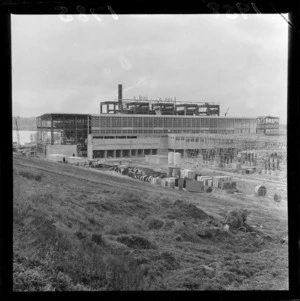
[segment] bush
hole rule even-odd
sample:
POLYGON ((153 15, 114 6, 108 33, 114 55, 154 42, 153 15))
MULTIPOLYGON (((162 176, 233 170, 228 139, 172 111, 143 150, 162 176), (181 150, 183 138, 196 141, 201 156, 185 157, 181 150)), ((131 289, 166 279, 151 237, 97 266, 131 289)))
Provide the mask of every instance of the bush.
POLYGON ((36 180, 36 181, 40 182, 42 178, 42 174, 40 173, 34 172, 24 171, 20 171, 19 174, 24 177, 30 180, 36 180))
POLYGON ((143 290, 145 284, 144 273, 143 269, 138 266, 137 262, 129 257, 123 256, 119 257, 111 256, 106 259, 107 265, 107 277, 106 279, 108 283, 105 289, 112 290, 143 290))
POLYGON ((231 229, 237 229, 245 225, 247 218, 250 213, 251 212, 246 209, 234 209, 236 210, 228 211, 224 220, 225 224, 228 224, 231 229))
POLYGON ((162 220, 152 217, 147 220, 148 225, 148 229, 151 230, 156 230, 160 229, 164 226, 164 222, 162 220))
MULTIPOLYGON (((186 224, 184 225, 179 225, 175 227, 175 233, 180 235, 183 241, 188 241, 193 243, 197 243, 200 242, 200 239, 197 233, 197 229, 192 225, 190 224, 186 224)), ((176 241, 180 241, 180 238, 179 240, 176 241)))
POLYGON ((95 234, 95 232, 92 236, 92 241, 96 243, 98 245, 104 246, 105 245, 105 241, 101 234, 95 234))
POLYGON ((87 233, 79 231, 78 231, 74 233, 76 234, 75 235, 78 237, 76 238, 83 239, 87 237, 87 233))
POLYGON ((44 272, 38 267, 34 267, 33 269, 25 268, 22 264, 14 263, 13 266, 13 291, 42 291, 49 281, 44 272))
POLYGON ((164 225, 163 230, 166 231, 171 230, 175 225, 175 221, 173 220, 167 220, 165 224, 164 225))
POLYGON ((94 217, 90 217, 92 218, 88 218, 88 221, 93 225, 97 224, 96 223, 96 221, 94 217))

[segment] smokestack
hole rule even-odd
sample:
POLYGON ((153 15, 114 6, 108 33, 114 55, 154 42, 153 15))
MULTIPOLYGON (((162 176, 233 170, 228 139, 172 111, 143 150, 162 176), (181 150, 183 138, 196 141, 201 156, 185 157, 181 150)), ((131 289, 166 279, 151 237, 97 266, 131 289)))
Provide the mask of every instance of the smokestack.
POLYGON ((119 109, 122 109, 122 86, 120 83, 118 86, 118 97, 119 109))

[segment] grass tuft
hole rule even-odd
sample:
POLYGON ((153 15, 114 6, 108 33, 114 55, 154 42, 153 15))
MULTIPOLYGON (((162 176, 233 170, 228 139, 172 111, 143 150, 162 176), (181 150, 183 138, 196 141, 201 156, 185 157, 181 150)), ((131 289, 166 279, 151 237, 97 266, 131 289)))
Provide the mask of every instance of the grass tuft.
POLYGON ((156 246, 151 242, 147 239, 143 237, 135 235, 127 236, 123 235, 118 237, 117 240, 118 241, 126 245, 131 248, 138 249, 156 249, 156 246))
POLYGON ((40 182, 41 182, 42 178, 42 174, 40 173, 29 171, 24 171, 22 170, 18 173, 22 176, 30 180, 34 180, 40 182))

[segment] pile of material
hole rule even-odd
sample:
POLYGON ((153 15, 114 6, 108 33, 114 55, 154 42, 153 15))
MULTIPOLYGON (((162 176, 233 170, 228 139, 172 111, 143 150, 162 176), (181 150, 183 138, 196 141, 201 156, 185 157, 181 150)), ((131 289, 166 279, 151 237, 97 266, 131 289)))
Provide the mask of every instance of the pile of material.
POLYGON ((180 176, 183 178, 194 179, 195 177, 195 172, 194 170, 186 169, 182 169, 180 173, 180 176))
POLYGON ((257 196, 265 196, 267 192, 266 187, 262 185, 259 185, 255 187, 255 192, 257 196))
POLYGON ((214 176, 213 179, 213 187, 220 188, 222 188, 222 182, 231 182, 231 177, 229 176, 214 176))

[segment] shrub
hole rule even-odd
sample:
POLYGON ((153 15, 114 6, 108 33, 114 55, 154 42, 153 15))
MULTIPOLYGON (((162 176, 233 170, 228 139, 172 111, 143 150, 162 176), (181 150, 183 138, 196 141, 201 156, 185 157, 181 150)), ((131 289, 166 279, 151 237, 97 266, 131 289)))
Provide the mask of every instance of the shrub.
POLYGON ((147 222, 148 224, 148 229, 151 230, 157 230, 162 228, 164 224, 165 223, 161 220, 153 217, 151 218, 149 218, 147 222))
POLYGON ((180 234, 182 240, 187 241, 194 243, 198 243, 200 240, 199 236, 197 234, 197 229, 193 226, 189 224, 182 225, 180 225, 176 226, 175 231, 176 234, 180 234))
POLYGON ((32 268, 34 269, 26 268, 21 264, 15 263, 13 265, 13 291, 42 291, 49 281, 46 276, 44 272, 38 267, 32 268))
POLYGON ((246 209, 234 209, 236 210, 228 211, 227 213, 224 222, 230 226, 230 228, 235 229, 237 229, 243 226, 246 222, 247 218, 250 213, 251 212, 246 209))
POLYGON ((93 225, 97 224, 96 223, 96 221, 94 217, 90 217, 92 218, 88 218, 88 221, 93 225))
POLYGON ((87 233, 79 231, 78 231, 74 233, 76 234, 75 235, 78 237, 76 238, 83 239, 87 237, 87 233))
POLYGON ((106 259, 107 265, 107 277, 106 279, 108 283, 106 288, 109 290, 143 290, 145 285, 144 272, 142 268, 138 266, 137 262, 129 257, 125 256, 118 257, 114 256, 111 256, 106 259))
POLYGON ((181 236, 182 235, 177 235, 175 238, 176 241, 181 242, 183 240, 181 236))
POLYGON ((101 234, 95 234, 95 232, 92 236, 92 241, 96 243, 98 245, 104 246, 105 245, 105 241, 101 234))
POLYGON ((195 280, 191 279, 186 279, 183 284, 183 288, 184 287, 190 290, 195 290, 199 288, 200 284, 200 283, 195 280))
POLYGON ((175 221, 173 220, 167 220, 165 224, 164 225, 163 230, 166 231, 170 230, 171 229, 175 226, 175 221))
POLYGON ((164 266, 168 269, 175 269, 179 267, 179 264, 176 259, 173 255, 172 253, 168 252, 164 251, 166 252, 162 252, 158 257, 159 259, 163 260, 164 264, 164 266))

